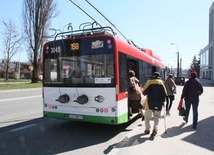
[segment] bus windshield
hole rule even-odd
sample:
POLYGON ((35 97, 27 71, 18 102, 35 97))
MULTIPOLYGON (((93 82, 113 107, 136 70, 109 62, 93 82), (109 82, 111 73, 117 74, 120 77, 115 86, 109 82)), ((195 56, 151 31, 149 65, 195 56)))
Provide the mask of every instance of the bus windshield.
POLYGON ((75 38, 70 39, 60 40, 55 41, 46 43, 44 47, 44 59, 43 63, 44 67, 44 85, 48 85, 55 84, 63 86, 64 85, 76 86, 80 85, 103 85, 101 84, 108 85, 114 85, 115 81, 114 80, 114 61, 113 43, 112 39, 99 37, 101 38, 91 38, 73 39, 75 38))

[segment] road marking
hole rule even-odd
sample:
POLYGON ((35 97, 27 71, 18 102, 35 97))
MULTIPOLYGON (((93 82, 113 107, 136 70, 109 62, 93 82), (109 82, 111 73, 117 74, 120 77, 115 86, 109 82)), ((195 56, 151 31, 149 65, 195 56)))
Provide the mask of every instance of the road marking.
POLYGON ((16 98, 4 99, 0 100, 0 102, 5 101, 19 100, 31 98, 34 98, 41 97, 41 95, 35 95, 37 96, 32 96, 22 97, 16 98))
POLYGON ((36 124, 32 124, 28 125, 17 128, 10 130, 8 131, 14 132, 18 131, 32 127, 38 125, 36 124))

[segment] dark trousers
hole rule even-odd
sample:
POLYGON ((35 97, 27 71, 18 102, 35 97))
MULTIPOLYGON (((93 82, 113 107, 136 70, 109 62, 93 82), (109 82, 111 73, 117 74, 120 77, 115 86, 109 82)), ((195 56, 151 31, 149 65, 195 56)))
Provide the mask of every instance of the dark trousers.
POLYGON ((172 100, 173 96, 167 96, 166 99, 166 111, 169 111, 171 108, 173 100, 173 98, 172 100))
POLYGON ((185 115, 185 121, 188 122, 189 112, 192 104, 193 112, 193 126, 196 127, 197 126, 198 118, 198 104, 200 103, 196 102, 192 103, 193 102, 187 102, 185 101, 186 112, 185 115))

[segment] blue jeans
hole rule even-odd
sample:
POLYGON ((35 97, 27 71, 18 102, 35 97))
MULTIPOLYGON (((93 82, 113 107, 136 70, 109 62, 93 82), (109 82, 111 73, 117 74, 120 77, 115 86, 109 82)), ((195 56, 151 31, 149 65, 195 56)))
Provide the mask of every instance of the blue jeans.
POLYGON ((193 127, 196 127, 197 126, 198 118, 198 106, 199 102, 193 102, 195 103, 185 101, 185 105, 186 109, 185 118, 186 122, 188 122, 189 112, 192 104, 193 112, 193 127))

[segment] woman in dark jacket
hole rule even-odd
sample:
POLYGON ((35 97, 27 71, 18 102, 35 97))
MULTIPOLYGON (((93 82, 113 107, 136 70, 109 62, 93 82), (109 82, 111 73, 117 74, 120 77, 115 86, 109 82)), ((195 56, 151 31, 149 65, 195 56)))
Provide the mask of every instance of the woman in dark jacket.
POLYGON ((189 112, 192 104, 193 112, 193 129, 196 129, 198 120, 198 113, 199 97, 203 92, 203 88, 200 82, 197 78, 197 74, 196 72, 192 72, 190 75, 190 79, 186 82, 183 88, 182 95, 181 94, 181 99, 184 99, 185 101, 186 112, 184 117, 184 121, 187 123, 188 122, 189 112))

